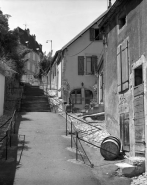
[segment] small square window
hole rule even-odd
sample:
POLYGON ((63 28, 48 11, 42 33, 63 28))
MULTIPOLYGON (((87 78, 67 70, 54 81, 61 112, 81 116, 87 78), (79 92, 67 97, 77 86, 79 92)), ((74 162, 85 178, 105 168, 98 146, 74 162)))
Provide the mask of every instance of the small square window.
POLYGON ((99 29, 95 29, 95 40, 102 40, 102 35, 100 34, 100 30, 99 29))
POLYGON ((122 15, 124 16, 119 17, 119 22, 118 20, 119 26, 119 30, 123 28, 126 24, 126 15, 122 15))
POLYGON ((99 29, 91 28, 90 31, 90 41, 93 41, 98 40, 96 41, 101 40, 102 40, 102 34, 101 34, 99 29))

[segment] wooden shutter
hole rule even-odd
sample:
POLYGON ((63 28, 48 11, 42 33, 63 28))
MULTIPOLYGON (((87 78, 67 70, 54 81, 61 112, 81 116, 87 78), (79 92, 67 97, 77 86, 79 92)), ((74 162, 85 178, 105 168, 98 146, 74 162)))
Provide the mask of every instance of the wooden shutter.
POLYGON ((99 76, 99 100, 101 104, 103 101, 103 72, 101 72, 101 74, 99 76))
POLYGON ((128 58, 128 40, 125 40, 123 44, 122 45, 122 90, 124 90, 128 89, 129 85, 129 72, 128 67, 129 69, 128 58))
POLYGON ((124 113, 120 115, 120 136, 123 148, 123 150, 128 151, 130 151, 130 143, 129 128, 129 113, 124 113))
POLYGON ((78 75, 84 75, 84 56, 78 56, 78 75))
POLYGON ((92 60, 91 67, 92 73, 93 75, 95 71, 96 73, 97 61, 97 56, 92 56, 92 60))
POLYGON ((94 41, 95 39, 95 29, 94 28, 90 28, 90 41, 94 41))
POLYGON ((118 46, 117 49, 117 82, 118 88, 118 92, 121 92, 121 72, 122 74, 121 69, 121 46, 118 46))

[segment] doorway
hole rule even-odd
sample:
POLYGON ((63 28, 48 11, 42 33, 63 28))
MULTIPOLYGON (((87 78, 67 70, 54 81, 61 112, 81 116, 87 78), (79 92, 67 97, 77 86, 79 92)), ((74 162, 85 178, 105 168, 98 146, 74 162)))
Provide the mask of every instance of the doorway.
POLYGON ((143 66, 141 65, 134 69, 134 119, 135 137, 135 154, 138 155, 145 155, 145 121, 144 104, 144 91, 143 74, 143 66))

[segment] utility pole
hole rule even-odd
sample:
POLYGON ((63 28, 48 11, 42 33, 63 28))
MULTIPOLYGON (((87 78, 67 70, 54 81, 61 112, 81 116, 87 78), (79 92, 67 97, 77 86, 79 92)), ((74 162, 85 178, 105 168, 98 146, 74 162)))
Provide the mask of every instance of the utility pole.
MULTIPOLYGON (((50 59, 52 58, 52 41, 53 40, 47 40, 46 43, 48 43, 48 41, 50 41, 51 42, 51 46, 50 59)), ((50 61, 50 91, 51 89, 51 59, 50 61)))
POLYGON ((111 8, 112 4, 111 0, 109 0, 107 1, 108 5, 108 9, 111 8))
POLYGON ((25 30, 27 28, 27 24, 26 23, 22 25, 26 26, 25 27, 25 30))

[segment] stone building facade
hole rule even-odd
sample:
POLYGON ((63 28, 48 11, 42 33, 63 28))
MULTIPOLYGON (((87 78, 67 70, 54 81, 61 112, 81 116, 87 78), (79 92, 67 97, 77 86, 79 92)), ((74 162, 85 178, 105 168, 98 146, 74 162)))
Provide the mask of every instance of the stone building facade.
POLYGON ((107 14, 104 18, 100 25, 100 29, 103 34, 104 54, 103 55, 104 75, 105 117, 108 131, 113 135, 121 139, 122 144, 125 151, 129 152, 129 155, 134 156, 145 156, 147 159, 147 150, 146 146, 147 138, 147 34, 147 0, 140 0, 136 1, 132 0, 117 0, 109 10, 107 14))

